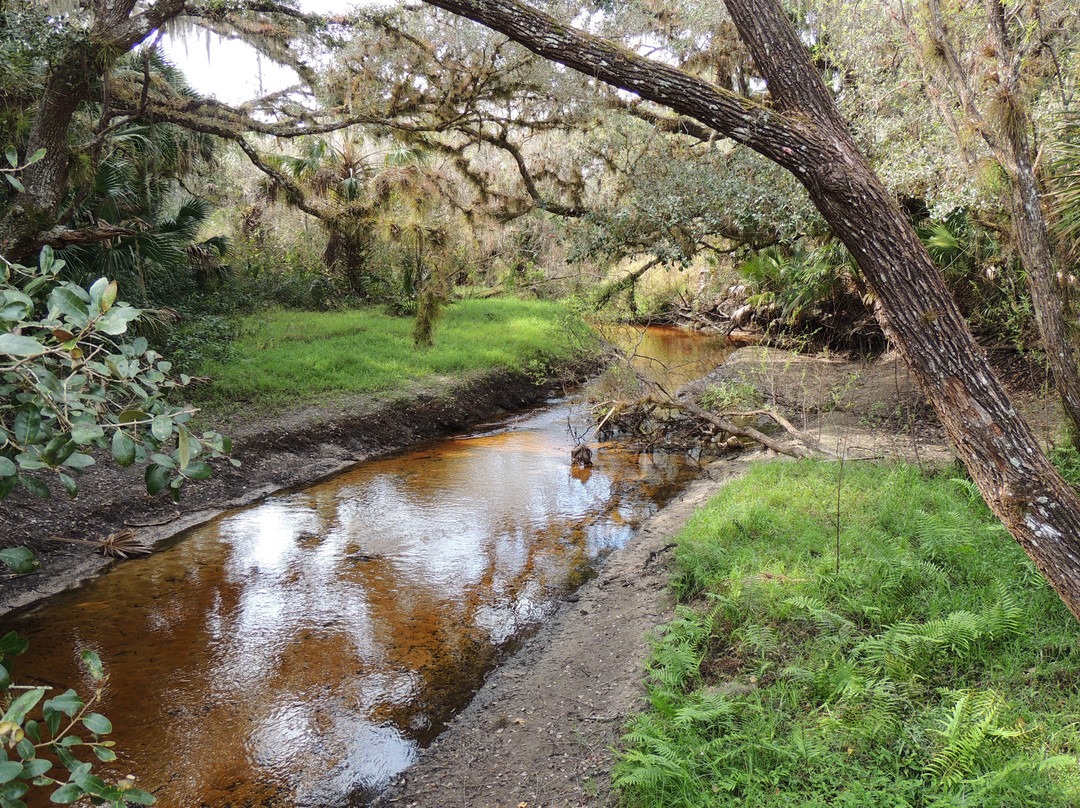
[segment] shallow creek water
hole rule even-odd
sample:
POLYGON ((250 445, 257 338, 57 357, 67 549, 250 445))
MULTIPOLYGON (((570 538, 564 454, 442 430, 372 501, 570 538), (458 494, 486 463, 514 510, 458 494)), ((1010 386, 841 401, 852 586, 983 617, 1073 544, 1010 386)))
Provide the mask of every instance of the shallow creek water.
MULTIPOLYGON (((580 433, 585 425, 579 402, 570 398, 493 422, 463 436, 430 442, 391 457, 370 461, 335 479, 224 515, 183 535, 170 548, 125 564, 80 588, 6 621, 32 643, 17 665, 51 686, 91 691, 76 659, 84 647, 98 652, 111 676, 98 709, 111 718, 119 757, 112 774, 137 773, 140 786, 157 794, 159 808, 285 805, 336 806, 363 804, 387 785, 469 700, 491 670, 535 631, 564 595, 592 575, 599 560, 629 539, 643 520, 678 493, 699 468, 684 454, 637 454, 617 442, 595 444, 592 469, 570 469, 568 418, 580 433)), ((643 339, 627 331, 638 352, 658 358, 684 379, 696 378, 716 365, 723 353, 723 342, 669 329, 650 329, 643 339)))

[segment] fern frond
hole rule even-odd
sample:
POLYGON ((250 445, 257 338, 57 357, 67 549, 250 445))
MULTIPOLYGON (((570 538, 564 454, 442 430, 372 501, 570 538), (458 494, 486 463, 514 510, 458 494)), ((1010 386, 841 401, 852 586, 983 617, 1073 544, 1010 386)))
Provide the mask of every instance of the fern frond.
POLYGON ((995 690, 961 690, 951 712, 944 717, 936 731, 940 744, 925 767, 925 773, 947 788, 951 788, 986 764, 995 744, 1012 742, 1032 731, 1020 727, 1018 722, 1008 727, 1000 722, 1008 711, 1008 705, 1004 697, 995 690))
POLYGON ((802 595, 797 595, 785 600, 786 603, 801 611, 808 613, 817 628, 823 632, 848 635, 854 632, 855 626, 853 622, 831 610, 819 599, 802 595))
POLYGON ((711 694, 699 702, 681 707, 673 713, 672 723, 677 726, 688 726, 699 723, 704 724, 713 724, 732 717, 737 711, 735 707, 727 697, 720 694, 711 694))

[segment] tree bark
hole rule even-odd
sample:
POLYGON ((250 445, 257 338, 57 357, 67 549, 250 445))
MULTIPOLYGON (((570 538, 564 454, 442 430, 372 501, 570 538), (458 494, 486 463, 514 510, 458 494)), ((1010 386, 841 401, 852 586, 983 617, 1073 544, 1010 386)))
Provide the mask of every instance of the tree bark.
POLYGON ((693 118, 789 169, 807 189, 813 201, 850 251, 880 302, 879 313, 926 397, 932 403, 958 453, 988 503, 1076 617, 1080 620, 1080 500, 1051 465, 1026 422, 1020 417, 966 325, 937 268, 897 204, 858 149, 798 35, 776 0, 724 0, 729 12, 769 86, 773 107, 758 105, 693 76, 567 26, 514 0, 425 0, 503 33, 536 53, 693 118))
MULTIPOLYGON (((929 39, 943 66, 945 75, 936 75, 925 58, 916 55, 928 79, 942 81, 953 93, 966 123, 979 134, 1009 178, 1010 189, 1004 204, 1009 210, 1038 329, 1064 411, 1070 423, 1070 436, 1074 444, 1080 447, 1080 371, 1066 325, 1063 301, 1056 279, 1052 249, 1028 137, 1031 121, 1022 105, 1021 68, 1027 55, 1010 34, 1002 0, 984 0, 987 30, 997 69, 987 76, 973 75, 964 65, 953 44, 939 0, 926 0, 929 39), (991 121, 979 108, 974 82, 981 80, 992 84, 999 110, 998 121, 991 121)), ((958 129, 951 106, 938 94, 934 104, 960 142, 958 129)), ((922 45, 912 24, 905 17, 893 16, 905 31, 917 55, 922 45)), ((960 148, 970 166, 977 162, 974 150, 960 148)))
POLYGON ((69 164, 68 133, 76 108, 90 94, 86 74, 86 67, 73 60, 51 72, 38 105, 28 142, 27 154, 32 154, 39 149, 45 149, 44 157, 24 170, 21 180, 26 190, 18 195, 0 222, 0 254, 11 260, 21 260, 40 246, 37 235, 51 226, 66 191, 69 164))
POLYGON ((1001 129, 1001 141, 995 152, 1010 178, 1010 210, 1037 324, 1065 413, 1070 422, 1070 436, 1074 445, 1080 448, 1080 377, 1074 349, 1066 327, 1063 300, 1056 280, 1050 239, 1028 137, 1029 117, 1020 104, 1020 67, 1022 60, 1008 32, 1004 8, 1001 0, 985 0, 989 32, 997 54, 1001 101, 1005 108, 1001 129))

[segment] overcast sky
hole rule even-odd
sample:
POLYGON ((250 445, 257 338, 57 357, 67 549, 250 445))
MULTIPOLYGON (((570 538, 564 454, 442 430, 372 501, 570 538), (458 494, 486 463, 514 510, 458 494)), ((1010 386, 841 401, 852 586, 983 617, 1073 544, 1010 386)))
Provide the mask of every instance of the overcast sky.
MULTIPOLYGON (((163 41, 163 48, 167 57, 182 70, 193 88, 200 93, 213 96, 226 103, 239 104, 265 93, 273 92, 298 83, 298 76, 290 69, 279 66, 264 58, 260 58, 254 50, 242 42, 224 39, 204 32, 197 32, 181 39, 166 37, 163 41)), ((352 7, 364 4, 355 0, 301 0, 299 6, 306 11, 320 13, 344 13, 352 7)))

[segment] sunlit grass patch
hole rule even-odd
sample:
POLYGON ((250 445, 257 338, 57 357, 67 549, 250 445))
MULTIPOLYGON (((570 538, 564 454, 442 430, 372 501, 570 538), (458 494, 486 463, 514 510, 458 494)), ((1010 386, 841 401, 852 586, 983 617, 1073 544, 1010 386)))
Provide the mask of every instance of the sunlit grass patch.
POLYGON ((926 475, 911 465, 845 464, 838 515, 836 463, 765 463, 728 487, 696 514, 680 536, 674 587, 685 605, 655 647, 649 666, 649 710, 631 722, 616 780, 627 806, 1036 806, 1080 804, 1080 654, 1077 623, 982 502, 970 482, 953 472, 926 475))
POLYGON ((433 348, 415 348, 412 337, 413 319, 390 316, 377 309, 324 312, 270 311, 244 318, 237 347, 226 361, 205 363, 198 371, 214 381, 201 392, 205 400, 222 405, 282 406, 343 394, 392 391, 444 377, 503 368, 542 375, 556 365, 584 354, 590 347, 586 327, 555 303, 502 299, 458 301, 447 308, 436 333, 433 348))

